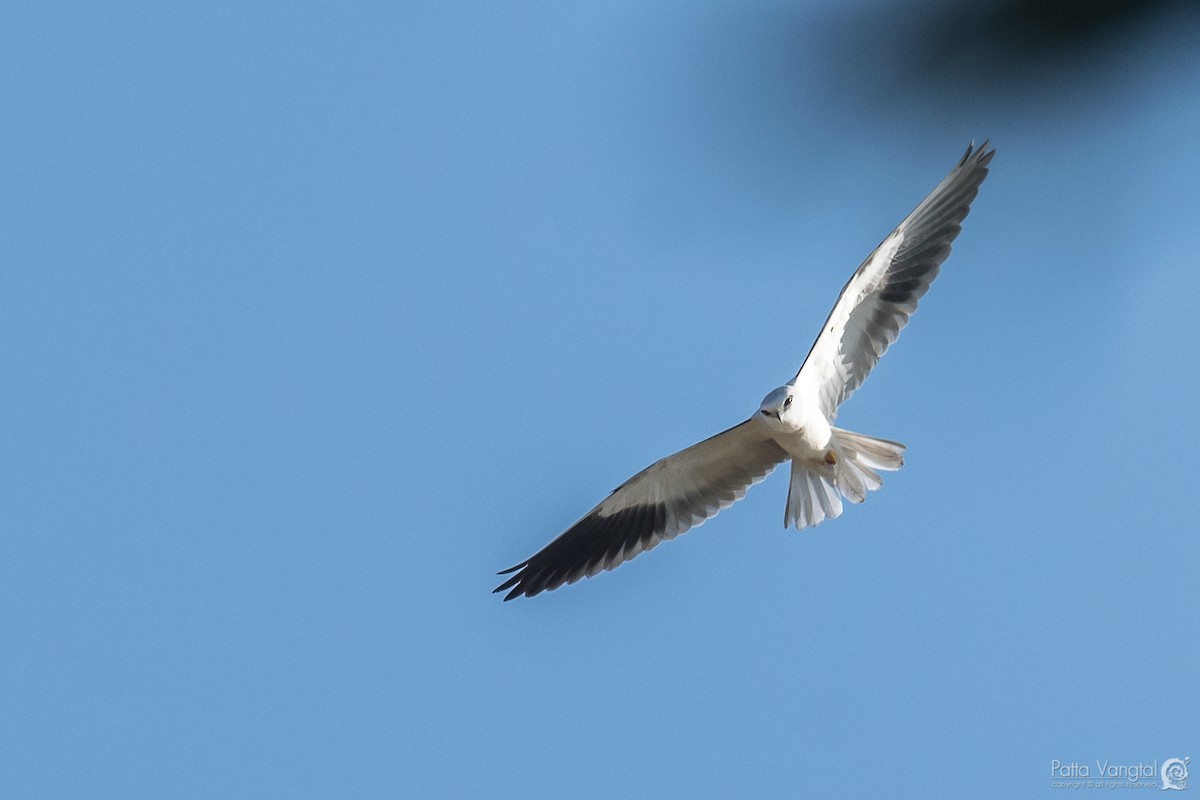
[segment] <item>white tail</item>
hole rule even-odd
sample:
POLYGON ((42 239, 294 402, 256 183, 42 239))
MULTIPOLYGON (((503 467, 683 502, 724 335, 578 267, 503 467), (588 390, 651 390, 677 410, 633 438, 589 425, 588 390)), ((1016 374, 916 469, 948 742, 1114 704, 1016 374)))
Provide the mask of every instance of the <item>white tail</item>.
POLYGON ((868 492, 880 489, 883 483, 878 471, 897 471, 903 464, 904 444, 834 428, 831 441, 831 448, 835 457, 832 464, 822 460, 793 460, 790 485, 785 515, 785 526, 792 525, 798 530, 814 526, 825 520, 838 517, 843 510, 842 497, 853 503, 863 503, 868 492))

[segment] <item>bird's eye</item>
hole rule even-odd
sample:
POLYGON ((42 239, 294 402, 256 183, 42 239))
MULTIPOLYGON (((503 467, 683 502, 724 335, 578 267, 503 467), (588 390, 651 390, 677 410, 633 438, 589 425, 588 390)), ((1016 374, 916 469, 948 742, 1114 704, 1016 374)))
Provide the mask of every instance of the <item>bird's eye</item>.
POLYGON ((785 398, 784 404, 783 404, 785 408, 789 407, 792 404, 793 398, 792 396, 789 396, 785 398))

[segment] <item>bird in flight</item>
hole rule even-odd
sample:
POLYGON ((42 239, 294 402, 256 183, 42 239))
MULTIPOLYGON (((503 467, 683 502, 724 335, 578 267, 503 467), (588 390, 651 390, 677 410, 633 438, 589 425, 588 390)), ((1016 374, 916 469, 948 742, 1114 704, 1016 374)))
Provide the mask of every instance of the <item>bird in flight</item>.
POLYGON ((765 478, 778 464, 791 459, 791 473, 784 522, 800 530, 840 516, 844 500, 862 504, 868 492, 882 487, 881 471, 895 471, 903 465, 904 444, 833 427, 839 408, 860 385, 904 327, 949 254, 994 155, 986 141, 979 147, 969 146, 959 163, 871 254, 848 280, 798 373, 789 382, 770 392, 749 420, 657 462, 620 485, 606 499, 532 557, 498 574, 511 576, 493 591, 506 592, 505 601, 524 595, 531 597, 613 568, 698 525, 744 496, 749 486, 765 478))

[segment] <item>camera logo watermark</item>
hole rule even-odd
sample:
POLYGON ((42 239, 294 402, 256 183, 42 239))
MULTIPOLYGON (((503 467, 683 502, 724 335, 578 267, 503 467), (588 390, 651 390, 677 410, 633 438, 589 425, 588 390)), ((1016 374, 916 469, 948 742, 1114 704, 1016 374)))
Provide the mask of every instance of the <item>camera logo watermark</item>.
POLYGON ((1051 761, 1051 788, 1083 789, 1087 788, 1112 789, 1130 788, 1172 790, 1186 790, 1188 785, 1188 769, 1190 757, 1134 763, 1117 763, 1110 760, 1097 760, 1091 763, 1074 761, 1064 762, 1057 759, 1051 761))

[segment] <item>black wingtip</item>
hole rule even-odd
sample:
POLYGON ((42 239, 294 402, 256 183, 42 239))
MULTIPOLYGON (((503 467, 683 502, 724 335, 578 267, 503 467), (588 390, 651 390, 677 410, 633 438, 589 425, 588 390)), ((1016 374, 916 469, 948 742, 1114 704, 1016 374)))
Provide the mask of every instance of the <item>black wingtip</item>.
POLYGON ((503 602, 507 602, 523 595, 532 597, 537 594, 540 590, 535 590, 531 591, 529 586, 523 582, 524 578, 523 574, 518 574, 499 586, 493 590, 492 594, 509 591, 503 598, 503 602))
POLYGON ((517 574, 509 578, 493 590, 493 593, 498 593, 506 590, 520 583, 523 578, 523 574, 517 574))
POLYGON ((977 148, 973 140, 969 144, 959 163, 959 168, 965 165, 970 161, 974 161, 977 165, 986 167, 995 154, 995 149, 988 150, 990 143, 990 139, 985 139, 977 148))

